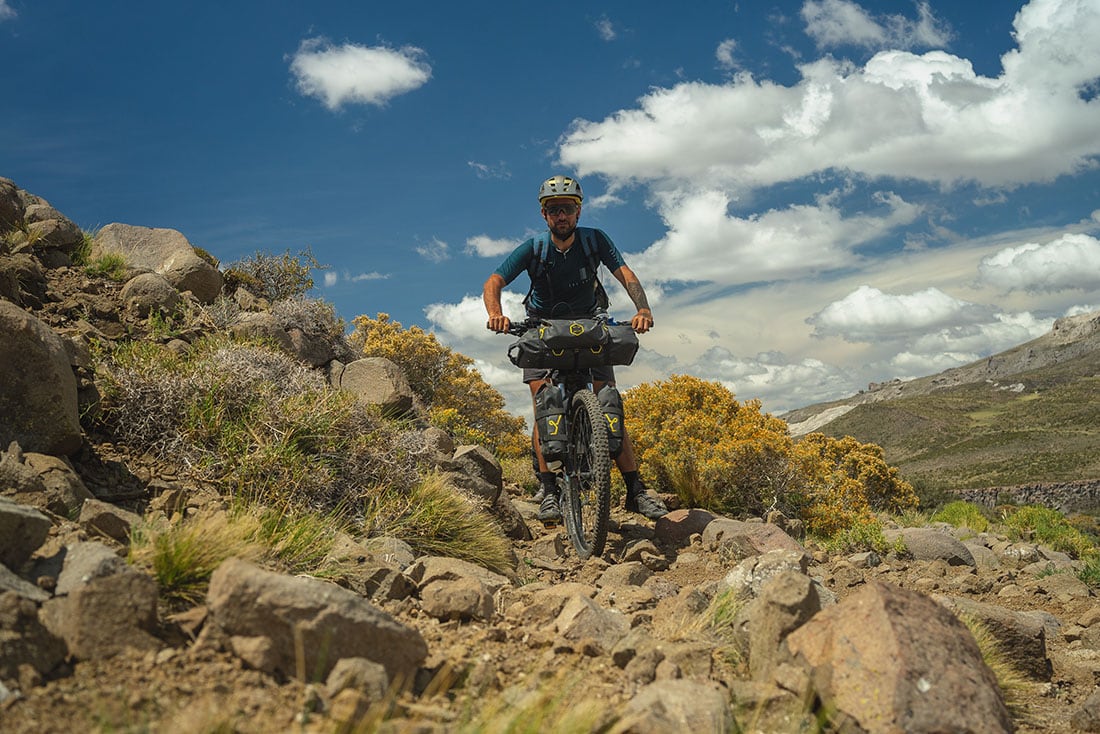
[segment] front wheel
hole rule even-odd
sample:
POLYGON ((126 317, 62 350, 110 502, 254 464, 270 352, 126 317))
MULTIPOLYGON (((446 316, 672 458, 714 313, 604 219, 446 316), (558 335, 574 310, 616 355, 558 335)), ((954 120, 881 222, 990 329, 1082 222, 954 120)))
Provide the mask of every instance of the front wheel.
POLYGON ((607 428, 603 412, 596 396, 590 389, 577 391, 572 400, 570 420, 569 453, 572 460, 563 499, 563 507, 567 531, 581 560, 602 554, 606 542, 610 512, 610 479, 611 461, 608 449, 607 428))

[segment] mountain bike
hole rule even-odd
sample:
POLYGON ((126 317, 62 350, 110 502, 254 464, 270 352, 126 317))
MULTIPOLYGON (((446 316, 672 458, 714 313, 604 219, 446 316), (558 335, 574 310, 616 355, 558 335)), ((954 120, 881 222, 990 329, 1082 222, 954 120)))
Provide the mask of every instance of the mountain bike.
MULTIPOLYGON (((566 412, 565 439, 566 446, 557 475, 559 499, 567 533, 580 559, 601 555, 606 543, 610 514, 610 475, 612 458, 609 449, 608 423, 603 409, 592 387, 591 365, 583 366, 584 359, 577 359, 577 352, 592 362, 598 352, 591 348, 550 350, 545 360, 539 358, 522 365, 510 351, 509 356, 517 366, 544 367, 551 370, 549 380, 552 388, 560 391, 566 412)), ((513 323, 507 333, 516 336, 523 336, 533 329, 547 325, 577 323, 566 320, 542 320, 530 319, 513 323)))

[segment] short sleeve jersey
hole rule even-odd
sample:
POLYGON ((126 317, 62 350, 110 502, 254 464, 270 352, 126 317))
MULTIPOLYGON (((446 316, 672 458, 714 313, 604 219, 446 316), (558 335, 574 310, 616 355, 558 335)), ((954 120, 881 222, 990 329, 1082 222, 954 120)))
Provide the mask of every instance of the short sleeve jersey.
POLYGON ((625 264, 625 260, 611 240, 602 230, 578 226, 573 244, 563 253, 548 241, 548 257, 544 274, 536 276, 536 239, 532 238, 519 245, 494 272, 503 278, 507 286, 525 270, 532 279, 532 288, 527 310, 534 315, 563 318, 590 316, 597 311, 596 289, 597 279, 585 253, 581 238, 588 237, 593 244, 597 258, 612 274, 625 264))

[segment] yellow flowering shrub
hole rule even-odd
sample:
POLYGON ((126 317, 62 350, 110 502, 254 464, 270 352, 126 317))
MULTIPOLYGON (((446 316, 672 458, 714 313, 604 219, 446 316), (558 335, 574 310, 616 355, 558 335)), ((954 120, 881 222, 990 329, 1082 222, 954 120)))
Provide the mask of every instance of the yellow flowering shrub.
POLYGON ((624 399, 627 424, 639 460, 642 476, 649 484, 676 493, 686 505, 704 507, 728 514, 759 514, 772 508, 797 515, 801 499, 801 478, 792 472, 790 460, 791 442, 785 422, 760 411, 760 401, 737 402, 732 392, 719 383, 676 374, 667 380, 643 384, 629 390, 624 399))
POLYGON ((887 465, 882 448, 875 444, 864 444, 849 436, 838 439, 819 433, 805 435, 794 447, 794 459, 807 479, 808 505, 805 520, 809 529, 828 535, 858 525, 870 523, 875 511, 898 513, 917 506, 919 501, 913 487, 901 478, 896 468, 887 465))
POLYGON ((403 369, 411 388, 427 412, 431 423, 453 434, 458 442, 481 444, 503 456, 521 456, 528 450, 529 442, 524 420, 505 411, 503 397, 483 379, 474 367, 473 360, 439 343, 435 335, 416 326, 406 329, 383 312, 375 318, 360 316, 353 320, 354 330, 349 339, 355 349, 365 357, 385 357, 403 369))
POLYGON ((850 438, 836 439, 813 433, 795 442, 785 422, 761 411, 759 400, 737 401, 733 393, 719 383, 676 374, 667 380, 641 384, 624 394, 627 423, 644 480, 659 490, 675 492, 686 506, 701 507, 729 515, 761 515, 772 508, 803 520, 808 530, 830 536, 849 528, 876 525, 875 511, 900 512, 918 504, 913 487, 899 477, 897 470, 886 463, 881 447, 850 438))

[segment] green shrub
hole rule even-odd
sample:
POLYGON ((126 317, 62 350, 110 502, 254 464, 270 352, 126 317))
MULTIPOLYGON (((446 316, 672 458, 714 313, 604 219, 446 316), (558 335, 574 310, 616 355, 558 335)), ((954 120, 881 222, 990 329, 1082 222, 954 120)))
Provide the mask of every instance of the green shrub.
POLYGON ((978 533, 985 532, 989 526, 989 519, 982 508, 972 503, 964 501, 955 501, 945 505, 931 516, 930 520, 934 522, 945 522, 955 527, 966 527, 978 533))
POLYGON ((1030 505, 1021 507, 1009 513, 1005 518, 1005 524, 1019 536, 1028 538, 1078 559, 1086 559, 1096 556, 1098 552, 1096 545, 1086 536, 1071 525, 1061 512, 1041 506, 1030 505))
POLYGON ((128 272, 128 264, 122 255, 114 253, 106 253, 85 266, 85 271, 89 276, 102 277, 118 282, 125 280, 128 272))
POLYGON ((824 538, 824 546, 833 553, 852 553, 868 551, 873 551, 882 554, 892 551, 900 552, 904 550, 904 545, 900 539, 892 544, 886 540, 881 521, 877 517, 868 516, 855 521, 847 527, 839 529, 833 534, 824 538))
POLYGON ((368 409, 350 393, 331 388, 320 374, 272 347, 215 337, 196 341, 185 357, 151 342, 132 342, 118 348, 100 370, 99 384, 103 399, 98 420, 123 443, 187 467, 220 488, 223 493, 269 504, 290 501, 296 505, 329 509, 377 484, 409 484, 417 482, 416 462, 401 442, 406 427, 382 419, 376 410, 368 409))
POLYGON ((200 601, 205 595, 209 579, 218 566, 231 556, 257 561, 263 554, 263 548, 251 539, 253 528, 232 518, 225 512, 211 514, 201 514, 160 527, 148 525, 136 529, 131 540, 130 562, 149 569, 157 582, 161 593, 170 600, 193 603, 200 601))
POLYGON ((406 541, 420 554, 442 555, 466 560, 502 574, 512 567, 511 546, 493 519, 469 499, 455 491, 440 474, 431 474, 410 488, 380 487, 366 495, 363 513, 367 533, 396 536, 406 541))
POLYGON ((314 285, 312 271, 326 269, 316 259, 308 247, 293 256, 288 249, 283 255, 274 256, 261 252, 231 264, 227 268, 225 274, 226 283, 233 288, 243 286, 255 295, 273 302, 306 294, 314 285))
POLYGON ((332 578, 346 577, 351 570, 346 563, 330 557, 337 532, 349 526, 349 521, 337 512, 318 513, 298 508, 274 507, 236 503, 229 512, 202 513, 162 524, 145 524, 135 530, 131 542, 129 559, 132 563, 149 569, 158 583, 161 593, 171 602, 195 603, 204 598, 210 577, 220 564, 231 557, 243 558, 282 572, 332 578))

